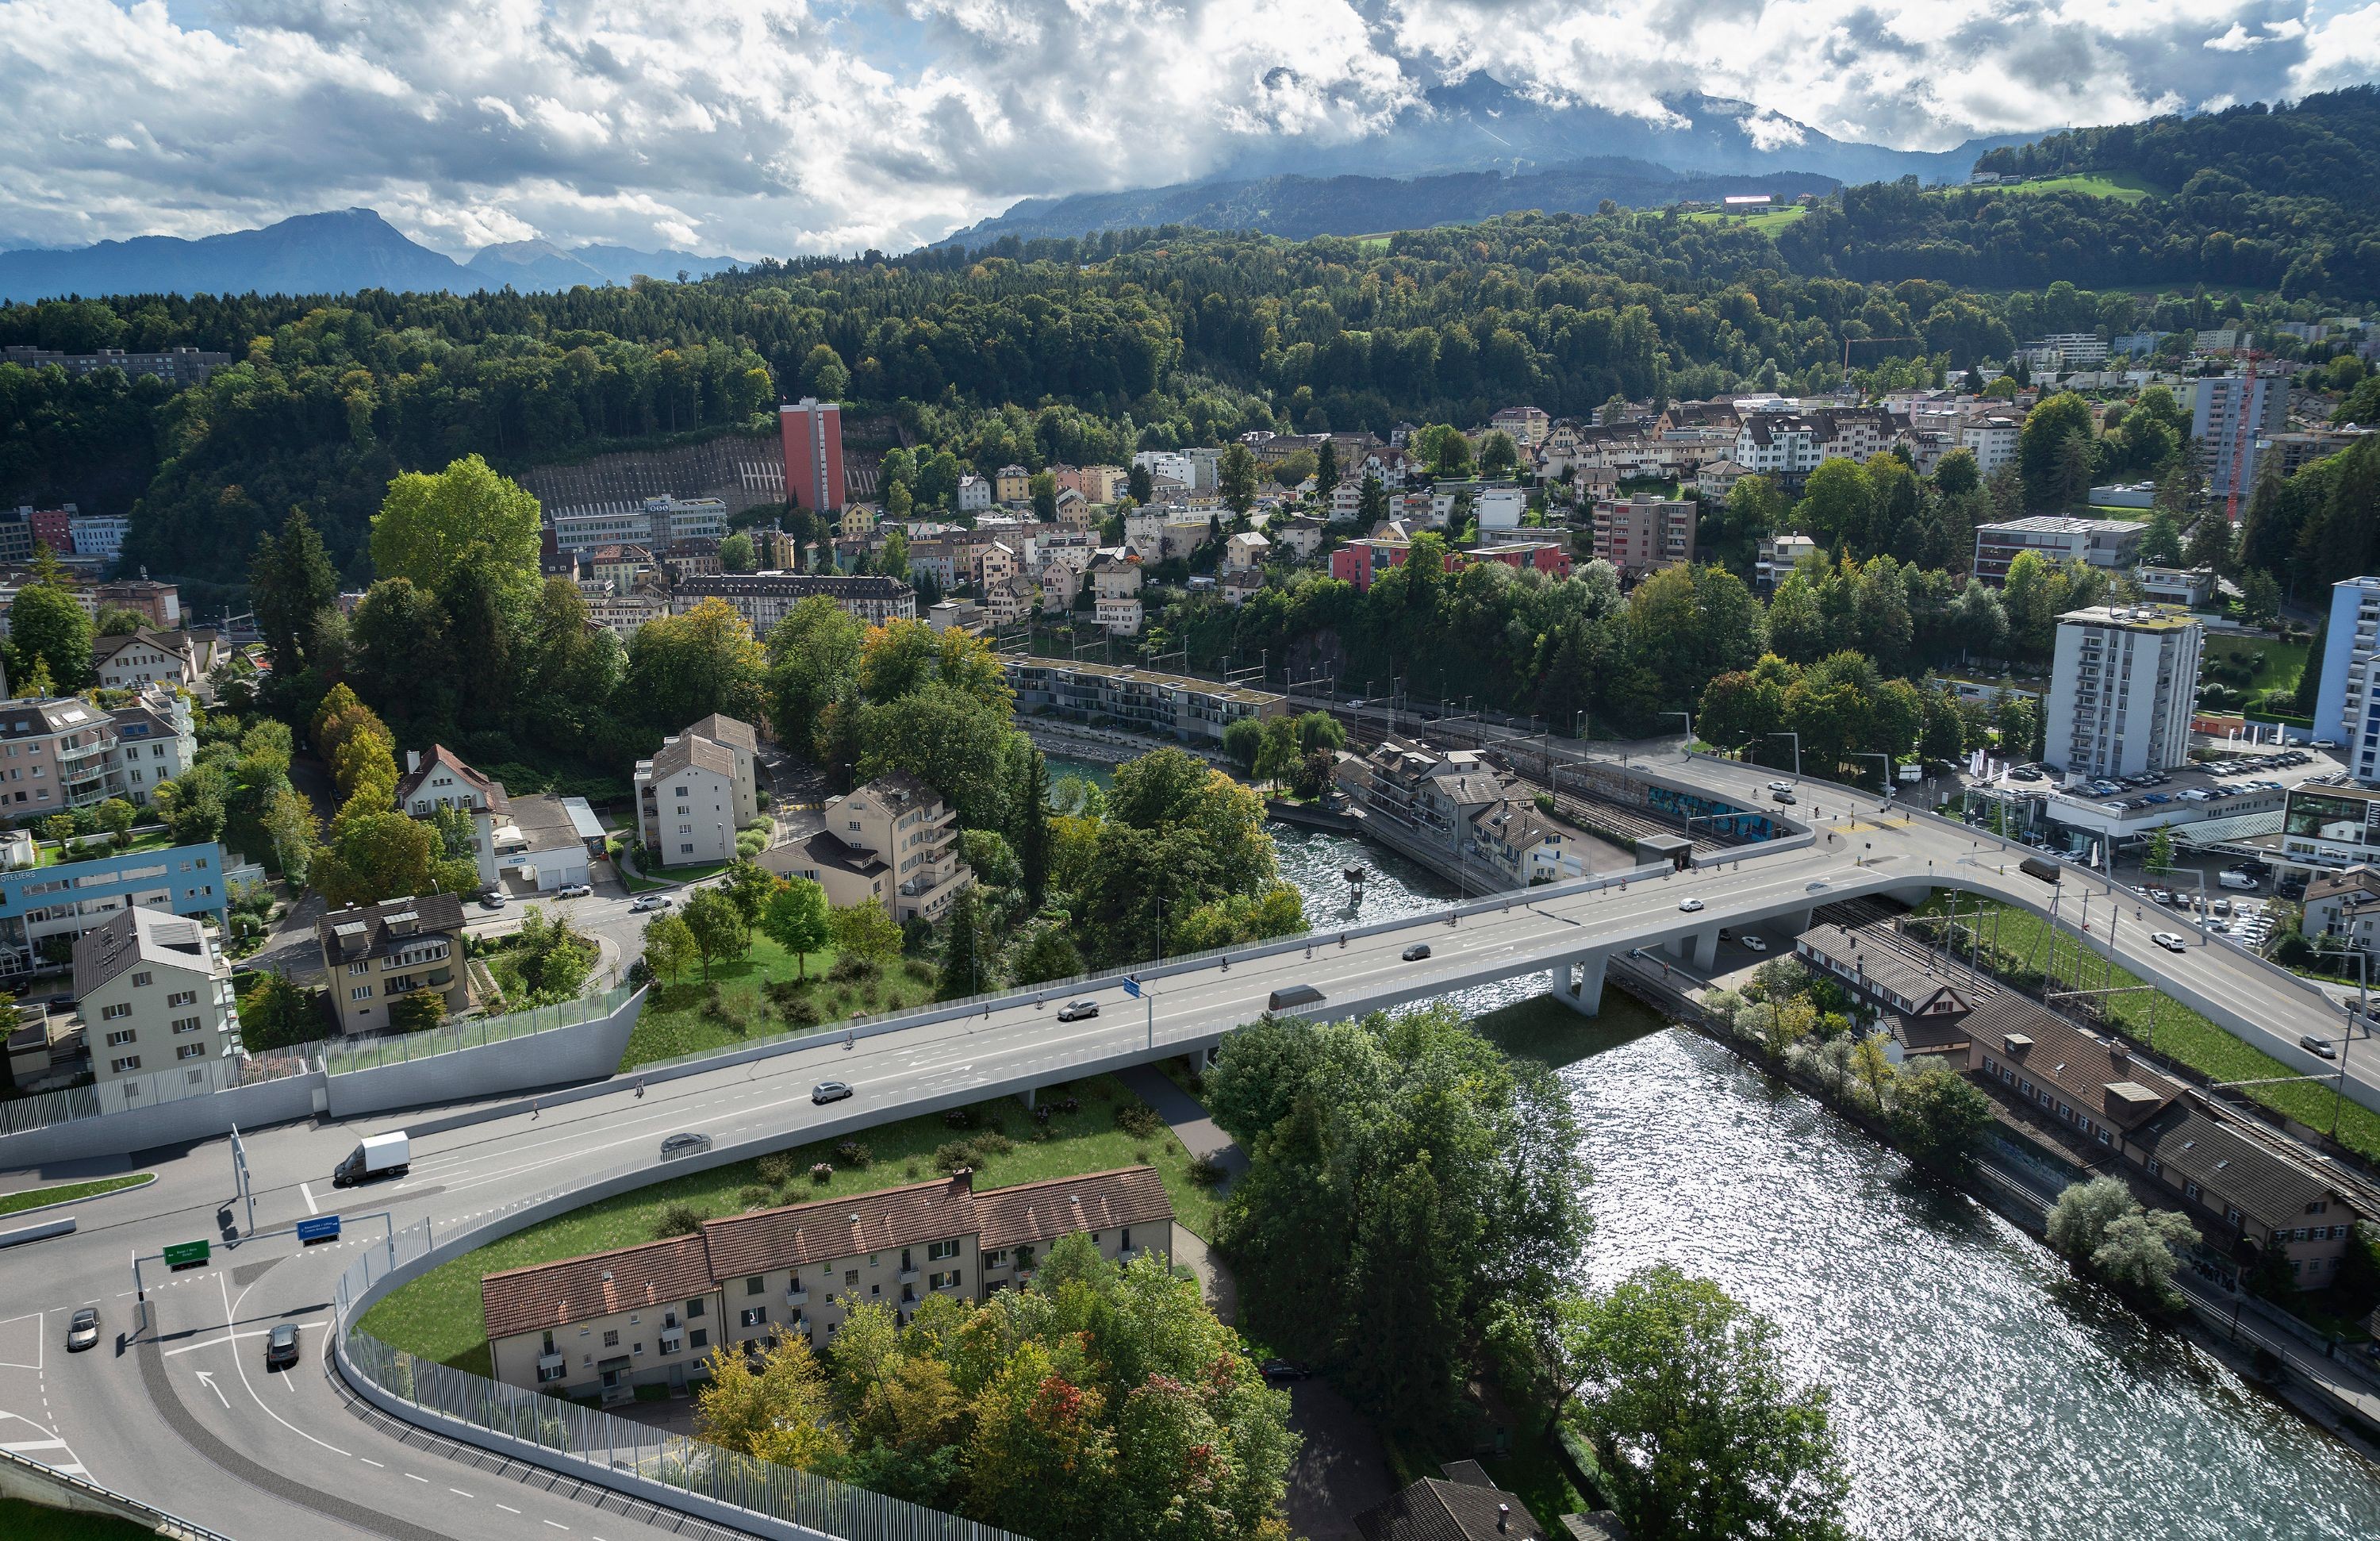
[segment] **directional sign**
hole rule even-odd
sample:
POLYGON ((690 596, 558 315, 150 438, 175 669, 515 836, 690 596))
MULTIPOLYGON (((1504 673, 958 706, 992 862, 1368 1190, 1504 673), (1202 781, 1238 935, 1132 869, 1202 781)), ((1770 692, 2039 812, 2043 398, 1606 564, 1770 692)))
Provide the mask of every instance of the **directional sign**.
POLYGON ((303 1219, 297 1222, 296 1233, 301 1244, 310 1245, 318 1242, 336 1240, 341 1234, 341 1217, 334 1214, 303 1219))
POLYGON ((1134 998, 1141 997, 1142 991, 1137 982, 1130 977, 1126 977, 1122 981, 1123 987, 1128 995, 1134 998))
POLYGON ((208 1262, 212 1245, 206 1239, 180 1244, 168 1244, 164 1249, 163 1257, 169 1268, 176 1269, 192 1266, 203 1266, 208 1262))

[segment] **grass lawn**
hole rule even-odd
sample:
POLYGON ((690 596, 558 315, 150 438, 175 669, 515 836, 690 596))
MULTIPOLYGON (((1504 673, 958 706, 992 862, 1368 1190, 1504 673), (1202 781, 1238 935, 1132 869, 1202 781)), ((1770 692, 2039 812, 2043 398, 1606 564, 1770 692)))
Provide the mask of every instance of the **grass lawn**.
POLYGON ((2145 522, 2154 510, 2143 508, 2122 506, 2092 504, 2087 511, 2092 517, 2134 522, 2145 522))
POLYGON ((2205 637, 2205 650, 2210 660, 2240 656, 2250 660, 2255 671, 2249 685, 2250 689, 2294 689, 2301 678, 2311 649, 2308 643, 2292 643, 2268 637, 2249 637, 2212 632, 2205 637))
MULTIPOLYGON (((2191 1067, 2222 1083, 2293 1075, 2292 1068, 2247 1044, 2195 1011, 2168 997, 2142 992, 2109 997, 2109 1014, 2123 1032, 2161 1056, 2191 1067), (2155 1001, 2154 1026, 2150 1020, 2151 999, 2155 1001)), ((2380 1159, 2380 1115, 2352 1101, 2340 1101, 2326 1085, 2301 1081, 2240 1088, 2255 1101, 2313 1128, 2328 1131, 2337 1107, 2338 1142, 2368 1158, 2380 1159)), ((2071 980, 2079 968, 2095 989, 2104 973, 2107 987, 2139 986, 2144 982, 2121 967, 2111 969, 2061 928, 2056 938, 2054 977, 2071 980)), ((1991 935, 1991 908, 1999 908, 1998 938, 2001 950, 2023 959, 2041 955, 2046 923, 2027 911, 1986 905, 1983 924, 1986 939, 1991 935)), ((1938 896, 1922 913, 1943 914, 1938 896)), ((1961 920, 1972 912, 1961 901, 1961 920)))
POLYGON ((1803 217, 1808 206, 1793 205, 1750 214, 1733 214, 1708 211, 1691 213, 1686 217, 1709 222, 1729 222, 1770 234, 1803 217))
POLYGON ((141 1541, 155 1535, 148 1526, 112 1517, 50 1508, 0 1496, 0 1534, 14 1541, 141 1541))
POLYGON ((92 859, 114 855, 129 855, 168 849, 175 845, 170 832, 161 828, 137 833, 128 846, 120 851, 103 835, 77 837, 70 843, 74 848, 69 851, 55 843, 46 843, 39 845, 37 866, 49 866, 92 859))
POLYGON ((2134 204, 2155 194, 2156 188, 2141 178, 2125 173, 2087 173, 2048 178, 2004 187, 1993 187, 1976 190, 2025 195, 2062 192, 2077 192, 2134 204))
POLYGON ((981 1190, 1148 1162, 1160 1170, 1179 1221, 1195 1233, 1211 1239, 1217 1207, 1209 1192, 1190 1178, 1191 1156, 1167 1128, 1137 1136, 1116 1125, 1116 1108, 1140 1100, 1111 1077, 1100 1076, 1041 1091, 1043 1101, 1074 1095, 1082 1107, 1042 1126, 1014 1098, 976 1104, 973 1130, 953 1129, 938 1114, 873 1127, 859 1137, 874 1158, 867 1169, 844 1168, 827 1141, 789 1151, 797 1179, 780 1191, 763 1186, 756 1162, 743 1162, 659 1183, 557 1217, 447 1263, 379 1303, 364 1319, 364 1328, 398 1347, 484 1375, 489 1367, 480 1280, 485 1273, 652 1241, 663 1207, 683 1201, 713 1217, 779 1204, 846 1196, 935 1177, 937 1147, 997 1131, 1014 1143, 1006 1152, 977 1151, 975 1183, 981 1190), (812 1164, 823 1161, 838 1166, 829 1183, 813 1184, 806 1176, 812 1164))
POLYGON ((879 1015, 930 1001, 935 989, 930 965, 917 960, 924 977, 906 960, 897 961, 871 979, 835 981, 826 978, 836 954, 831 950, 806 955, 802 968, 775 942, 757 932, 745 958, 712 965, 710 984, 719 988, 716 1008, 698 967, 673 983, 656 983, 648 999, 622 1061, 623 1071, 655 1061, 734 1046, 794 1028, 762 989, 775 980, 797 980, 806 968, 809 982, 803 996, 818 1009, 820 1025, 837 1023, 856 1014, 879 1015))
POLYGON ((84 1199, 143 1185, 154 1180, 154 1173, 141 1172, 80 1183, 30 1189, 0 1195, 0 1216, 43 1206, 84 1199))

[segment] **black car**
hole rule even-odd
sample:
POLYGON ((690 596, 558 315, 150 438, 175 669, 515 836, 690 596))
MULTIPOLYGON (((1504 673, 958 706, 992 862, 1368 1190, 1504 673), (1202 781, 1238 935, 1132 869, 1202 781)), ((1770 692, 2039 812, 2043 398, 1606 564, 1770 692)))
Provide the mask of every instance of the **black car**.
POLYGON ((1267 1382, 1282 1383, 1310 1379, 1314 1374, 1312 1368, 1293 1361, 1276 1358, 1264 1361, 1259 1369, 1267 1382))
POLYGON ((1771 793, 1772 800, 1779 805, 1797 805, 1798 799, 1793 792, 1780 789, 1771 793))
POLYGON ((298 1327, 290 1323, 279 1323, 269 1330, 265 1353, 265 1365, 268 1369, 278 1369, 297 1365, 299 1358, 298 1327))
POLYGON ((834 1080, 819 1082, 813 1088, 811 1095, 813 1104, 821 1105, 851 1098, 854 1094, 853 1088, 846 1083, 834 1080))
POLYGON ((1432 949, 1428 943, 1415 943, 1404 949, 1402 954, 1402 961, 1411 962, 1427 960, 1432 956, 1432 949))
POLYGON ((683 1132, 667 1136, 662 1143, 659 1153, 664 1160, 708 1151, 712 1148, 713 1142, 710 1136, 699 1133, 683 1132))

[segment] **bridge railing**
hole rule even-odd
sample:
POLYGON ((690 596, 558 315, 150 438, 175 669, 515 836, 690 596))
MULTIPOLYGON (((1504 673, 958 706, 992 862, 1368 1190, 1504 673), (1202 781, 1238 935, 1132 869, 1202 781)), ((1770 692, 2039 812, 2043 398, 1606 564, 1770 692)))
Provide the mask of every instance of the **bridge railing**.
POLYGON ((329 1074, 343 1074, 481 1047, 599 1020, 612 1015, 636 993, 638 987, 624 985, 554 1004, 492 1017, 462 1020, 419 1032, 332 1040, 320 1045, 324 1071, 329 1074))
MULTIPOLYGON (((15 1469, 11 1486, 52 1487, 75 1496, 84 1509, 100 1509, 128 1522, 136 1522, 159 1535, 185 1541, 230 1541, 219 1533, 80 1476, 62 1472, 19 1452, 0 1449, 0 1466, 15 1469)), ((61 1521, 55 1534, 65 1535, 74 1523, 61 1521)), ((36 1531, 42 1527, 35 1521, 36 1531)))
POLYGON ((818 1535, 847 1541, 1025 1541, 1013 1533, 673 1433, 595 1408, 497 1381, 395 1348, 358 1326, 355 1313, 392 1285, 392 1274, 429 1257, 432 1235, 426 1220, 367 1249, 343 1274, 334 1292, 336 1365, 360 1393, 406 1421, 552 1470, 769 1535, 818 1535))

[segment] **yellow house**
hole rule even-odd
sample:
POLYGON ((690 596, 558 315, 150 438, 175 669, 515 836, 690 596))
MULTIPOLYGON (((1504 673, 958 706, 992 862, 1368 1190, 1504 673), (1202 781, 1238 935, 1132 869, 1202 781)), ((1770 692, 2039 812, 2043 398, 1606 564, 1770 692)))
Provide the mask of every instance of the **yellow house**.
POLYGON ((869 534, 876 528, 879 519, 879 510, 873 504, 852 504, 844 509, 839 521, 839 533, 845 537, 860 537, 869 534))
POLYGON ((996 501, 1004 504, 1024 504, 1030 500, 1029 473, 1022 466, 1011 465, 1001 467, 995 474, 994 488, 996 501))

